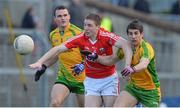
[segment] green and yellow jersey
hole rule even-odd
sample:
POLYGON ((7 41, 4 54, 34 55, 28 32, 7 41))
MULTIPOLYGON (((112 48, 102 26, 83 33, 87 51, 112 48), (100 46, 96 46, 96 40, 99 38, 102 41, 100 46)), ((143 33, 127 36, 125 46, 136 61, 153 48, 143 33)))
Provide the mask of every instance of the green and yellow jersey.
POLYGON ((157 73, 155 65, 155 56, 154 51, 151 45, 147 42, 143 40, 144 41, 142 41, 140 46, 134 49, 133 54, 131 65, 133 66, 137 65, 140 61, 142 57, 145 58, 149 59, 150 63, 148 64, 147 68, 139 72, 134 73, 130 76, 131 78, 130 83, 140 88, 147 90, 152 90, 157 88, 161 85, 160 84, 157 73))
MULTIPOLYGON (((82 56, 81 56, 79 48, 74 48, 66 52, 62 53, 58 56, 59 62, 59 67, 58 76, 63 76, 68 80, 74 82, 83 82, 83 81, 85 77, 85 73, 83 72, 79 75, 74 76, 72 72, 71 66, 72 68, 74 65, 82 62, 82 56)), ((50 41, 53 47, 56 46, 60 45, 64 42, 70 38, 75 36, 81 33, 83 31, 74 25, 73 24, 69 24, 65 29, 65 31, 64 32, 60 32, 59 28, 57 28, 50 33, 50 41)))
POLYGON ((122 48, 118 49, 118 50, 116 54, 120 61, 121 60, 124 58, 124 54, 122 48))

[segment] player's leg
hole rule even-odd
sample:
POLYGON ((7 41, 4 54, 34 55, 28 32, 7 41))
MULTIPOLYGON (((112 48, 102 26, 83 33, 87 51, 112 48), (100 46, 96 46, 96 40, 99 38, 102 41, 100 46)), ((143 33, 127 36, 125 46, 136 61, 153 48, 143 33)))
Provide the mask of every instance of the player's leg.
POLYGON ((84 107, 84 86, 83 82, 75 82, 77 81, 73 82, 72 81, 67 83, 69 83, 69 88, 72 93, 75 93, 75 97, 78 99, 76 99, 79 107, 84 107))
POLYGON ((161 95, 160 88, 157 88, 153 90, 138 90, 141 92, 138 94, 141 104, 142 102, 143 106, 148 107, 159 107, 160 101, 161 99, 161 95))
POLYGON ((90 95, 86 95, 85 98, 85 107, 100 107, 102 104, 102 100, 101 96, 90 95))
POLYGON ((137 99, 128 92, 126 91, 122 91, 118 97, 117 98, 114 104, 114 107, 134 107, 137 103, 138 102, 137 99))
POLYGON ((117 97, 118 96, 103 96, 102 99, 103 97, 104 107, 112 107, 117 97))
POLYGON ((104 107, 112 107, 116 99, 119 94, 120 90, 119 88, 120 88, 119 78, 117 74, 117 73, 114 74, 106 78, 105 79, 102 83, 103 85, 101 89, 101 94, 103 101, 104 107))
POLYGON ((76 96, 79 108, 80 107, 84 107, 84 95, 82 94, 76 94, 76 96))
POLYGON ((50 106, 53 107, 60 107, 63 103, 64 101, 70 93, 69 89, 64 85, 59 83, 58 83, 54 85, 51 92, 51 99, 50 106))
POLYGON ((102 99, 100 95, 100 93, 98 89, 99 89, 99 84, 95 85, 96 84, 92 84, 90 83, 95 83, 95 80, 90 78, 86 78, 85 85, 85 104, 84 102, 85 105, 83 106, 88 107, 98 107, 102 106, 102 99))
POLYGON ((93 78, 87 77, 86 77, 84 81, 85 93, 85 107, 98 107, 102 106, 102 99, 100 95, 100 89, 99 91, 101 83, 100 81, 99 83, 99 80, 93 78))

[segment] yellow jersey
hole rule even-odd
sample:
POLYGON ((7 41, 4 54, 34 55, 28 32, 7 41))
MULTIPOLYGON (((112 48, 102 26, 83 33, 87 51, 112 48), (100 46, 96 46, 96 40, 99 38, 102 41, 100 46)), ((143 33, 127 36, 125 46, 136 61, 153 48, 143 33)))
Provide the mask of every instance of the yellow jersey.
POLYGON ((142 70, 139 72, 133 73, 130 77, 130 83, 140 88, 147 90, 151 90, 156 88, 160 86, 160 84, 156 69, 155 60, 155 56, 154 51, 151 45, 147 42, 143 40, 141 43, 141 45, 133 50, 133 55, 132 59, 131 66, 133 66, 137 65, 140 61, 141 58, 143 57, 149 59, 150 63, 148 65, 146 69, 142 70))
MULTIPOLYGON (((74 76, 74 74, 72 72, 71 66, 72 67, 76 64, 78 64, 82 62, 82 56, 81 56, 79 48, 74 48, 72 49, 71 49, 67 51, 62 53, 58 56, 59 62, 59 67, 58 76, 60 75, 64 75, 64 78, 65 76, 67 80, 72 81, 83 82, 84 78, 85 78, 85 74, 84 71, 79 75, 74 76)), ((70 24, 65 28, 64 32, 60 32, 59 28, 57 28, 50 33, 50 38, 49 38, 51 43, 53 47, 56 46, 60 45, 64 42, 70 38, 71 38, 81 33, 82 30, 75 26, 76 25, 70 24)))

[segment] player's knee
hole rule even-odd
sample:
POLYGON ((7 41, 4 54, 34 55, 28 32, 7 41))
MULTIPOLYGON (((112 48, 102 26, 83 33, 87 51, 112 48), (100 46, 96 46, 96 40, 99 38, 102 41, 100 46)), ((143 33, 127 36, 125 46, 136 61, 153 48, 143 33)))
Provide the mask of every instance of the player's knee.
POLYGON ((52 99, 50 105, 52 107, 60 107, 61 106, 61 102, 56 99, 52 99))

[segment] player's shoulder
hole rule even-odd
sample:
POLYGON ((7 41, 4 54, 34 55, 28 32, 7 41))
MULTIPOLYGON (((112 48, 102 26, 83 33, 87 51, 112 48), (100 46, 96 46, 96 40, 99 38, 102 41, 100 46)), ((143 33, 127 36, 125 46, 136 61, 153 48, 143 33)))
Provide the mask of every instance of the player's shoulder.
POLYGON ((68 39, 67 42, 73 41, 74 40, 78 40, 79 42, 83 41, 84 37, 84 32, 81 33, 73 37, 68 39))
POLYGON ((103 28, 99 28, 99 34, 100 36, 104 36, 105 37, 110 35, 111 33, 103 28))
POLYGON ((81 31, 83 30, 73 24, 70 24, 70 29, 73 30, 77 31, 81 31))
POLYGON ((49 36, 49 40, 52 40, 53 36, 55 36, 58 32, 59 31, 57 27, 56 29, 55 29, 51 31, 49 36))
POLYGON ((148 47, 152 47, 151 43, 145 40, 143 40, 143 43, 148 47))
POLYGON ((110 32, 104 29, 105 28, 100 28, 99 31, 99 35, 106 37, 111 37, 118 36, 118 35, 112 32, 110 32))
POLYGON ((75 38, 73 39, 79 38, 80 39, 84 39, 84 32, 82 32, 80 33, 72 38, 75 38))
POLYGON ((102 28, 100 28, 99 33, 100 36, 105 39, 112 39, 117 40, 121 37, 120 36, 114 33, 108 31, 102 28))
POLYGON ((111 33, 106 30, 102 28, 100 28, 98 32, 98 38, 100 38, 104 40, 109 40, 109 39, 111 36, 110 37, 111 33))
POLYGON ((153 51, 153 47, 148 41, 144 40, 143 40, 142 44, 143 50, 144 48, 152 51, 153 51))
POLYGON ((141 47, 142 46, 144 56, 148 58, 150 60, 153 58, 155 54, 153 53, 155 53, 152 45, 147 41, 143 40, 141 47))
POLYGON ((58 32, 58 28, 55 29, 50 32, 50 37, 57 33, 58 32))

